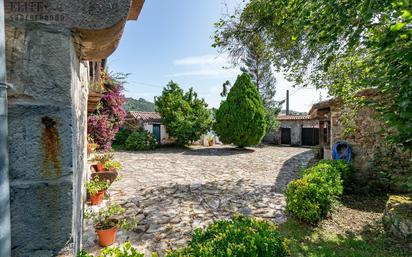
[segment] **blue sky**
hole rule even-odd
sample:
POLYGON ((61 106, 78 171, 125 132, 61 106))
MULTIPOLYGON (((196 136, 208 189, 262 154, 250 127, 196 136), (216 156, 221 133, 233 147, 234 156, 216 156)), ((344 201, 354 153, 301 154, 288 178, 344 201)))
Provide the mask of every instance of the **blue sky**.
MULTIPOLYGON (((160 95, 163 87, 171 80, 177 82, 182 88, 187 89, 192 86, 200 97, 204 98, 210 107, 218 107, 221 100, 220 94, 223 82, 229 79, 233 84, 239 71, 235 68, 229 69, 221 68, 230 66, 226 57, 218 54, 217 50, 211 47, 214 28, 213 24, 227 11, 223 0, 166 0, 147 0, 144 5, 138 21, 128 21, 122 39, 118 48, 109 59, 109 69, 118 72, 131 73, 126 86, 126 95, 135 98, 144 98, 152 102, 154 97, 160 95)), ((291 109, 301 111, 308 111, 311 105, 319 100, 319 93, 312 89, 306 89, 292 88, 290 83, 284 80, 282 74, 277 74, 277 95, 275 99, 279 100, 284 98, 286 89, 291 89, 291 109)), ((242 0, 230 0, 229 8, 235 7, 242 0)))

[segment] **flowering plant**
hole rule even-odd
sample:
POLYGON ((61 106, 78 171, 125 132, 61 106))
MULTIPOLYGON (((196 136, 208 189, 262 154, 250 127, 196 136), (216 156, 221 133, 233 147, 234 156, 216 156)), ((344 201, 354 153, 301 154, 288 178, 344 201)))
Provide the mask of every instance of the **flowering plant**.
POLYGON ((126 113, 123 107, 126 100, 123 91, 123 80, 128 74, 111 75, 105 71, 100 74, 102 74, 102 84, 103 82, 106 89, 104 97, 102 98, 98 108, 93 115, 89 116, 88 121, 88 133, 99 146, 99 150, 107 151, 111 149, 111 144, 120 128, 124 124, 126 113))

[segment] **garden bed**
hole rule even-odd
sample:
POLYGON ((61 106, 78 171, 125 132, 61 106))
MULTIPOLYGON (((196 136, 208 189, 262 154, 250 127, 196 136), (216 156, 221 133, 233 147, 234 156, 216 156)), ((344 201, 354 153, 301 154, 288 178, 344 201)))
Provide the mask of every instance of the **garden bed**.
POLYGON ((292 256, 322 256, 363 257, 410 256, 412 252, 409 244, 405 241, 394 239, 385 234, 381 220, 385 209, 386 197, 372 197, 355 195, 353 196, 344 196, 341 203, 335 206, 334 212, 326 219, 320 222, 318 226, 314 227, 301 223, 290 217, 287 222, 280 226, 281 232, 287 237, 288 247, 292 256))

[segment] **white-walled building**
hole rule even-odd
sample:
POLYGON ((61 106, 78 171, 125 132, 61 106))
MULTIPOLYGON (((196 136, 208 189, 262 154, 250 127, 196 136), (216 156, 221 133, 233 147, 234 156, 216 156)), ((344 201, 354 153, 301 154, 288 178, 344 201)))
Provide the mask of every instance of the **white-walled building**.
POLYGON ((175 142, 169 137, 166 128, 161 122, 161 117, 159 113, 155 112, 142 112, 132 111, 127 113, 126 120, 128 126, 132 127, 134 126, 139 127, 143 127, 147 131, 153 134, 157 141, 161 144, 166 144, 175 142))

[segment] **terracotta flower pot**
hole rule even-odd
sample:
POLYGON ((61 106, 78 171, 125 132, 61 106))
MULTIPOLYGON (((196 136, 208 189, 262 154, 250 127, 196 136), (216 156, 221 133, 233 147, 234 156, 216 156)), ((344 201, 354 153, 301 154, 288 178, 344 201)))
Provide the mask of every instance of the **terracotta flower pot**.
POLYGON ((91 205, 100 205, 102 202, 104 197, 105 191, 106 190, 104 190, 99 192, 95 195, 90 195, 90 199, 91 205))
POLYGON ((106 247, 111 245, 116 241, 117 229, 118 229, 117 226, 115 226, 109 229, 101 230, 96 229, 96 232, 98 236, 99 240, 99 245, 103 247, 106 247))
POLYGON ((99 172, 104 171, 104 165, 101 163, 97 163, 95 166, 96 171, 99 172))

